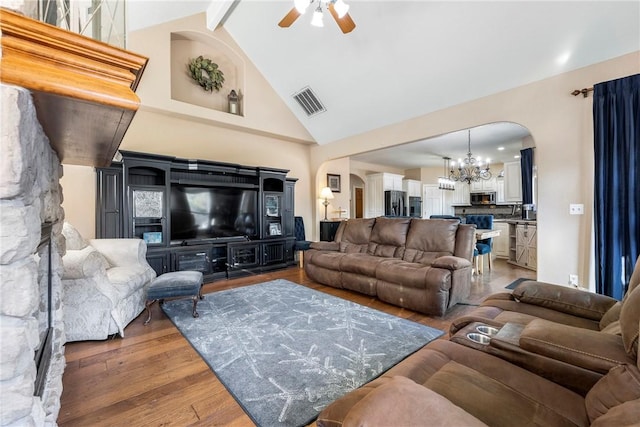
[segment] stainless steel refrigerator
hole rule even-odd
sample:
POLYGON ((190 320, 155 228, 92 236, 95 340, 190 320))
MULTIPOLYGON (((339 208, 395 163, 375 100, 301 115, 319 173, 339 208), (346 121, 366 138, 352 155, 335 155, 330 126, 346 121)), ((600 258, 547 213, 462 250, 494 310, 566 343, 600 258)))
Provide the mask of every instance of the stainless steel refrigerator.
POLYGON ((384 191, 385 197, 384 196, 385 203, 385 216, 406 216, 407 214, 405 203, 406 199, 406 192, 402 191, 384 191))

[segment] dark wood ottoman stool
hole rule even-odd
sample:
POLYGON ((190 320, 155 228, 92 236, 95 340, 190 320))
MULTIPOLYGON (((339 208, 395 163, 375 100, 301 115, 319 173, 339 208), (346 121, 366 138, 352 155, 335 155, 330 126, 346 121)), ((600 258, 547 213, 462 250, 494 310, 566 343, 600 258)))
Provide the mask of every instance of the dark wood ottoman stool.
POLYGON ((204 298, 202 294, 203 276, 201 272, 197 271, 180 271, 162 274, 153 280, 147 291, 146 304, 146 308, 148 316, 144 324, 148 324, 151 319, 151 312, 150 307, 157 299, 161 305, 166 298, 176 298, 191 297, 193 300, 193 309, 192 314, 194 318, 198 318, 197 305, 197 301, 204 298))

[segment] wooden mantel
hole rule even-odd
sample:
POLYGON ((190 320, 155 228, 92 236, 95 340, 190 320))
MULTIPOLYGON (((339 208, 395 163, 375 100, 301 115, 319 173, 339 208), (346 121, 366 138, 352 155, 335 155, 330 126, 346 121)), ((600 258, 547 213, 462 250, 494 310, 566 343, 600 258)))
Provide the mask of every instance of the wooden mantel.
POLYGON ((0 64, 0 82, 23 87, 31 91, 39 120, 54 149, 64 164, 104 167, 110 164, 141 102, 135 92, 148 58, 130 52, 29 18, 5 8, 0 8, 0 21, 2 53, 0 64))

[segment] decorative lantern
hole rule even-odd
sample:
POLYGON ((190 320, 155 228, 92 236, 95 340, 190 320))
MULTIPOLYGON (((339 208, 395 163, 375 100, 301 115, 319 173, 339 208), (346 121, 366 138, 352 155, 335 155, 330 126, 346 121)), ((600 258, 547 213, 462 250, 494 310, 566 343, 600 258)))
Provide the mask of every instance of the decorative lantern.
POLYGON ((228 96, 228 103, 229 113, 239 115, 240 113, 239 102, 239 98, 235 90, 231 90, 231 91, 228 96))

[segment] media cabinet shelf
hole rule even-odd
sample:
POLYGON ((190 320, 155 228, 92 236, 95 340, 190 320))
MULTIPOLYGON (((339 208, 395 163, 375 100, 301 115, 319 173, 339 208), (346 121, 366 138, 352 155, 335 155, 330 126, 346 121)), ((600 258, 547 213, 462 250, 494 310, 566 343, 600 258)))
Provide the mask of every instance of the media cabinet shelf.
POLYGON ((166 272, 188 270, 201 271, 207 280, 257 273, 294 264, 294 199, 296 178, 287 177, 288 170, 263 167, 255 167, 202 160, 193 160, 150 154, 122 151, 122 161, 113 163, 108 168, 97 168, 96 238, 136 237, 147 240, 147 260, 158 275, 166 272))

